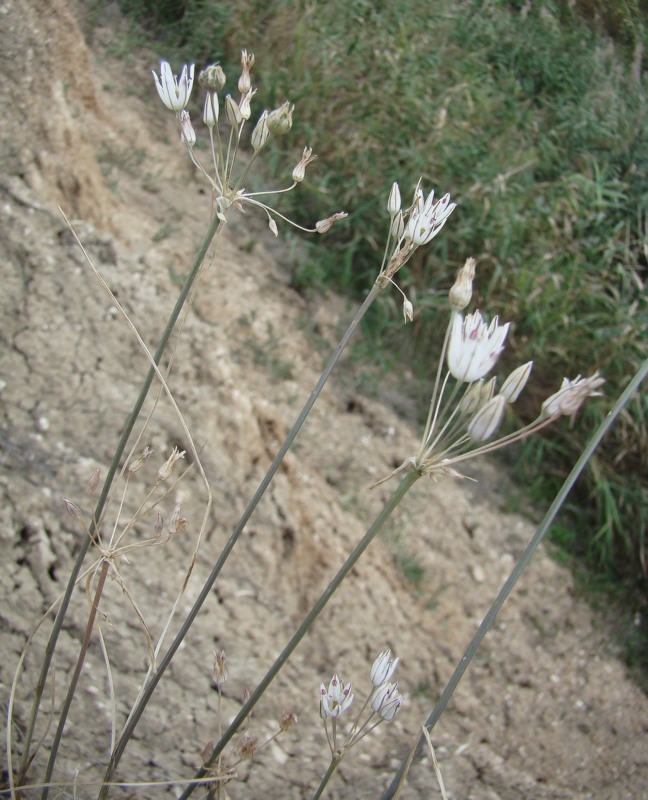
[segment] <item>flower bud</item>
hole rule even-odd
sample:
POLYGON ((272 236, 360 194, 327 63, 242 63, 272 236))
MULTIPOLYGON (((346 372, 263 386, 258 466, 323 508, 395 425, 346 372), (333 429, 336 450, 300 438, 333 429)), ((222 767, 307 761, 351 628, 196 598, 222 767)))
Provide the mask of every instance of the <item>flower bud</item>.
POLYGON ((289 101, 286 101, 278 108, 269 113, 267 121, 268 127, 271 133, 278 135, 286 134, 292 128, 292 115, 295 105, 291 105, 289 101))
POLYGON ((401 196, 399 188, 397 182, 394 182, 389 196, 387 208, 388 212, 392 217, 400 211, 401 207, 401 196))
POLYGON ((374 661, 370 673, 373 685, 377 688, 388 682, 393 675, 399 662, 399 658, 392 659, 392 654, 390 648, 379 654, 374 661))
POLYGON ((463 414, 472 414, 476 412, 482 403, 483 379, 479 379, 469 385, 458 405, 459 411, 463 414))
POLYGON ((530 361, 525 364, 520 366, 511 373, 504 382, 500 391, 506 398, 508 403, 511 404, 515 402, 527 383, 534 361, 530 361))
POLYGON ((203 118, 204 124, 211 128, 217 124, 219 117, 219 104, 217 92, 208 92, 205 99, 203 118))
POLYGON ((259 119, 251 135, 251 144, 255 152, 258 152, 266 143, 270 133, 267 124, 268 112, 266 109, 259 119))
POLYGON ((402 211, 398 211, 392 219, 390 227, 390 233, 397 241, 401 239, 405 230, 404 216, 402 211))
POLYGON ((495 432, 501 423, 506 405, 506 399, 504 395, 498 394, 487 402, 475 415, 468 426, 467 433, 472 440, 478 442, 483 442, 490 438, 495 432))
POLYGON ((207 67, 200 72, 198 80, 199 84, 208 91, 217 92, 223 88, 226 82, 226 77, 221 67, 217 64, 214 64, 207 67))
POLYGON ((226 115, 228 122, 232 129, 238 129, 238 128, 242 121, 242 117, 240 109, 235 100, 228 94, 225 100, 226 115))

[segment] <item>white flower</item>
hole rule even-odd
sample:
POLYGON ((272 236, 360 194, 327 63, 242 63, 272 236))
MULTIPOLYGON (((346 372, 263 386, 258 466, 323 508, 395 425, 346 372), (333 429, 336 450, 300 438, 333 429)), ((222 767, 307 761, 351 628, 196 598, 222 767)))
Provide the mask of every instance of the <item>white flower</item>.
POLYGON ((160 77, 153 71, 153 75, 155 80, 157 91, 162 101, 168 109, 177 112, 183 110, 187 104, 192 90, 195 65, 184 65, 179 79, 173 75, 170 65, 167 61, 162 61, 160 67, 160 77))
POLYGON ((379 714, 383 721, 391 721, 395 716, 404 700, 403 696, 398 691, 398 684, 387 683, 376 690, 372 698, 371 705, 373 711, 379 714))
POLYGON ((321 693, 320 702, 320 715, 324 720, 328 717, 335 718, 345 711, 353 701, 352 686, 349 682, 345 687, 335 673, 330 683, 328 689, 322 683, 320 689, 321 693))
POLYGON ((479 310, 465 317, 457 310, 453 308, 447 355, 448 367, 452 375, 459 381, 471 383, 485 376, 494 366, 502 350, 510 323, 500 326, 496 315, 489 326, 484 323, 479 310))
POLYGON ((399 657, 392 660, 391 650, 389 649, 380 653, 376 658, 371 669, 371 679, 373 684, 376 688, 381 686, 388 681, 393 675, 399 661, 399 657))
POLYGON ((445 194, 440 200, 434 201, 434 191, 432 191, 425 202, 421 204, 422 193, 418 196, 411 214, 405 235, 414 245, 419 246, 429 243, 440 231, 457 204, 450 202, 450 193, 445 194))

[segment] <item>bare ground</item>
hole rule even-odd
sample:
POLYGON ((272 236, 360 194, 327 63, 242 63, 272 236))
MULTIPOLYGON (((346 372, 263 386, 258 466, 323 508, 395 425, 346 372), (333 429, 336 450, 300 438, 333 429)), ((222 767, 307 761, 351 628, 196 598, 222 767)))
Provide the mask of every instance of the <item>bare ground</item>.
MULTIPOLYGON (((0 59, 3 66, 0 189, 2 290, 0 537, 4 561, 0 579, 0 695, 5 706, 25 638, 61 592, 92 508, 86 485, 95 468, 104 471, 148 365, 114 305, 102 291, 57 210, 57 203, 71 216, 89 254, 149 345, 154 346, 209 217, 210 198, 186 161, 171 116, 155 100, 150 73, 153 56, 114 59, 108 46, 124 38, 123 22, 112 8, 94 31, 91 47, 82 34, 88 13, 62 0, 7 0, 0 10, 0 59), (85 522, 72 519, 62 504, 64 496, 82 508, 85 522)), ((534 530, 530 520, 506 512, 507 482, 491 464, 471 469, 481 482, 420 482, 340 590, 255 711, 247 732, 262 739, 272 732, 283 709, 296 712, 299 724, 240 768, 228 791, 232 798, 308 798, 326 767, 328 750, 318 710, 319 685, 337 671, 362 696, 375 653, 388 646, 400 655, 399 680, 409 699, 397 719, 358 745, 334 777, 328 795, 341 798, 377 798, 400 762, 499 587, 534 530)), ((416 450, 416 433, 378 401, 362 396, 348 361, 326 391, 228 563, 126 751, 117 778, 130 781, 187 779, 219 727, 217 694, 211 683, 213 652, 225 649, 229 668, 220 719, 225 723, 238 711, 245 688, 253 688, 391 491, 390 483, 370 491, 368 486, 416 450)), ((628 678, 593 611, 575 595, 570 574, 541 551, 503 611, 433 736, 449 797, 479 800, 525 798, 648 798, 648 700, 628 678)), ((198 447, 214 497, 203 545, 179 610, 187 609, 306 396, 352 309, 335 296, 307 302, 290 288, 284 247, 259 224, 235 218, 204 275, 176 351, 170 386, 198 447)), ((77 771, 76 797, 94 797, 110 745, 111 718, 121 725, 148 667, 148 642, 125 586, 156 641, 188 568, 207 496, 194 468, 159 504, 166 523, 179 502, 188 528, 159 546, 131 550, 118 564, 123 583, 109 579, 99 615, 114 682, 116 711, 112 714, 105 667, 97 637, 92 642, 54 778, 70 785, 77 771)), ((129 483, 123 518, 128 520, 153 484, 156 471, 174 445, 191 450, 174 409, 162 398, 141 441, 156 453, 129 483)), ((55 658, 55 694, 47 693, 40 734, 52 705, 59 707, 89 614, 85 584, 80 584, 55 658)), ((16 692, 14 741, 18 750, 49 625, 46 621, 29 652, 16 692)), ((402 798, 440 797, 431 762, 416 762, 402 798)), ((123 543, 135 546, 154 532, 153 511, 127 533, 123 543)), ((29 774, 33 782, 42 777, 51 731, 29 774)), ((174 796, 178 787, 138 789, 136 797, 174 796)))

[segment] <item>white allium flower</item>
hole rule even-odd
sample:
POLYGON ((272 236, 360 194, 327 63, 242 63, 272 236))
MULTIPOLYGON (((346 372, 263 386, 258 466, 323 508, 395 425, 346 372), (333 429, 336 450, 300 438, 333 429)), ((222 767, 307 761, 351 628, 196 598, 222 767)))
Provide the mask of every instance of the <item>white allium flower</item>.
POLYGON ((352 686, 349 682, 345 687, 336 674, 335 674, 332 679, 327 690, 322 682, 320 689, 321 693, 320 702, 320 715, 323 719, 330 718, 336 718, 350 706, 353 700, 352 686))
POLYGON ((419 246, 429 243, 440 231, 457 204, 450 202, 450 194, 448 193, 439 200, 434 201, 434 191, 432 191, 425 202, 421 205, 422 193, 418 195, 416 202, 419 208, 413 208, 411 214, 405 235, 414 245, 419 246))
POLYGON ((377 689, 372 698, 371 705, 373 711, 379 714, 383 721, 391 721, 395 716, 404 700, 403 696, 398 691, 398 684, 386 683, 377 689))
POLYGON ((159 95, 162 101, 168 109, 177 112, 182 111, 187 105, 193 87, 195 64, 184 65, 179 79, 173 75, 170 64, 166 61, 162 61, 160 67, 160 77, 153 71, 156 87, 159 95))
POLYGON ((392 659, 392 654, 390 648, 378 654, 371 668, 371 679, 374 687, 378 688, 388 681, 392 677, 399 662, 399 658, 392 659))
POLYGON ((479 310, 464 317, 461 312, 453 308, 447 355, 448 368, 453 377, 462 382, 471 383, 485 376, 494 366, 502 350, 510 323, 500 326, 496 315, 489 326, 484 323, 479 310))

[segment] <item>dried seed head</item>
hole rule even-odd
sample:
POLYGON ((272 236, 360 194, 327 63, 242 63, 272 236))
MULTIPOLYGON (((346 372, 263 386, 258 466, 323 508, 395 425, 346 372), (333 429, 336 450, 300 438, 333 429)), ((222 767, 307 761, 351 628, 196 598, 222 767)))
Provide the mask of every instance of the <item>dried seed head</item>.
POLYGON ((181 516, 181 504, 177 503, 175 507, 168 527, 168 530, 170 534, 182 533, 186 528, 187 524, 187 519, 181 516))
POLYGON ((474 258, 468 258, 463 266, 459 271, 455 283, 450 290, 449 295, 450 305, 457 310, 464 310, 468 305, 472 297, 472 284, 475 272, 475 268, 476 262, 474 258))
POLYGON ((229 675, 228 669, 226 665, 226 661, 225 652, 221 650, 219 653, 214 652, 214 660, 212 676, 212 685, 219 686, 223 684, 228 679, 229 675))
POLYGON ((65 508, 68 513, 73 519, 78 520, 82 518, 82 512, 80 507, 67 498, 63 498, 63 503, 65 508))
POLYGON ((316 231, 321 234, 326 233, 332 226, 336 222, 347 217, 349 215, 345 212, 337 212, 328 218, 324 220, 318 221, 315 226, 316 231))
POLYGON ((605 381, 597 372, 588 378, 583 378, 579 375, 572 381, 566 378, 563 380, 560 390, 548 398, 542 405, 542 416, 546 418, 557 414, 569 416, 573 416, 588 397, 593 396, 599 396, 603 393, 598 391, 605 381))
POLYGON ((404 319, 405 323, 413 321, 413 305, 409 299, 404 298, 403 305, 403 311, 404 319))
POLYGON ((254 54, 248 54, 246 50, 242 50, 241 56, 242 72, 238 82, 238 88, 242 95, 243 95, 249 92, 251 88, 250 74, 250 70, 254 63, 255 59, 254 54))
POLYGON ((159 539, 162 533, 164 525, 164 519, 160 511, 156 509, 156 519, 154 527, 154 538, 159 539))
POLYGON ((294 105, 291 105, 289 101, 286 101, 278 108, 269 113, 267 121, 269 131, 276 135, 282 135, 288 133, 292 126, 292 116, 294 109, 294 105))
POLYGON ((249 701, 251 694, 249 688, 245 687, 242 697, 242 705, 244 705, 249 701))
POLYGON ((201 752, 201 762, 204 766, 209 760, 213 752, 214 748, 214 744, 213 740, 209 740, 201 752))
POLYGON ((167 480, 169 476, 170 476, 175 464, 178 460, 183 459, 185 455, 185 451, 179 451, 177 447, 174 447, 171 454, 167 460, 158 471, 158 480, 161 481, 167 480))
POLYGON ((196 135, 191 122, 189 113, 185 110, 180 111, 181 138, 181 142, 190 148, 194 146, 196 142, 196 135))
POLYGON ((251 759, 253 757, 258 745, 258 737, 245 735, 239 746, 239 751, 242 759, 247 760, 251 759))
POLYGON ((305 147, 301 158, 299 162, 292 171, 292 178, 294 182, 298 183, 304 180, 306 166, 317 158, 317 156, 312 154, 312 148, 308 147, 305 147))
POLYGON ((98 467, 92 474, 89 480, 88 485, 88 493, 90 497, 94 496, 96 492, 101 475, 101 471, 98 467))
POLYGON ((219 64, 214 64, 207 67, 200 72, 198 80, 199 84, 208 91, 217 92, 223 88, 226 82, 226 77, 222 69, 219 64))
POLYGON ((239 106, 241 117, 245 120, 249 120, 251 113, 251 107, 250 105, 252 97, 256 94, 257 89, 249 89, 242 97, 239 106))
POLYGON ((138 458, 131 462, 128 467, 128 471, 131 475, 137 472, 149 458, 152 454, 153 450, 147 446, 144 449, 138 458))
POLYGON ((279 727, 282 732, 287 731, 297 723, 297 719, 296 715, 292 712, 283 711, 279 723, 279 727))

